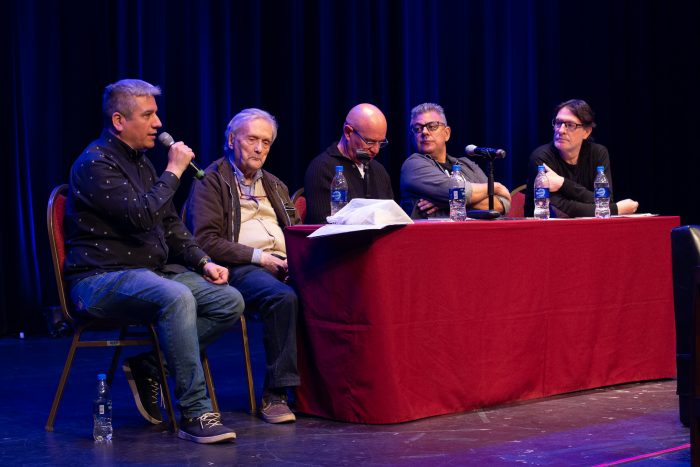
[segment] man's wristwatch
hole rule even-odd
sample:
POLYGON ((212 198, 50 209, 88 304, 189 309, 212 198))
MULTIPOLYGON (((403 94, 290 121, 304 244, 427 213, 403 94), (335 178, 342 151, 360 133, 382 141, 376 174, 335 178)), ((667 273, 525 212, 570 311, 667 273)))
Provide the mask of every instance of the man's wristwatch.
POLYGON ((208 256, 204 256, 199 262, 197 266, 200 271, 203 271, 206 264, 210 263, 212 261, 210 257, 208 256))

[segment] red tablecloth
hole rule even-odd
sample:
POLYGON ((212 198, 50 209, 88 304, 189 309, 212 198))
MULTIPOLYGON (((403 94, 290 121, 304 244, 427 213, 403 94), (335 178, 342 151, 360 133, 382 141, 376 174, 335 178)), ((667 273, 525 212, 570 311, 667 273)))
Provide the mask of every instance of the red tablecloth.
POLYGON ((461 223, 422 223, 394 228, 314 239, 306 237, 319 226, 301 226, 285 229, 290 272, 299 289, 303 306, 300 322, 299 362, 302 383, 297 392, 299 411, 348 422, 395 423, 502 403, 633 381, 673 377, 675 373, 675 343, 670 244, 670 230, 679 224, 679 217, 642 217, 636 218, 494 221, 473 221, 461 223))

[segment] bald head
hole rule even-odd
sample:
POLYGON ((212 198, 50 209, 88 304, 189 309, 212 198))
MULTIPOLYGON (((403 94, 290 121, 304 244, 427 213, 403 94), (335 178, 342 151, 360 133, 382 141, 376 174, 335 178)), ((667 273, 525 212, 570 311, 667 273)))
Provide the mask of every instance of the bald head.
POLYGON ((366 103, 362 103, 357 105, 350 110, 347 116, 343 129, 343 135, 338 146, 342 153, 357 163, 356 152, 359 149, 367 150, 373 159, 378 155, 380 148, 380 144, 367 144, 367 142, 381 142, 386 139, 387 127, 387 122, 385 117, 381 110, 372 104, 366 103))
POLYGON ((346 122, 361 132, 363 131, 374 130, 386 132, 387 124, 386 118, 379 108, 369 103, 363 103, 357 105, 350 110, 346 118, 346 122))

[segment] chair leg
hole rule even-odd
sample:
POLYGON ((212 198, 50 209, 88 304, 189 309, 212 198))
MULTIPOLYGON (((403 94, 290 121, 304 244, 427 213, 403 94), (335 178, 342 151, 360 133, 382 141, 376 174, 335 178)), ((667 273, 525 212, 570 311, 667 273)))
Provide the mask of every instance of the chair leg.
POLYGON ((204 376, 207 388, 211 402, 213 411, 218 413, 220 412, 212 379, 210 367, 206 351, 202 350, 201 353, 201 359, 204 376))
POLYGON ((246 321, 244 316, 241 314, 240 321, 242 336, 242 342, 245 362, 248 387, 250 412, 252 415, 256 414, 256 403, 251 362, 246 321))
POLYGON ((45 430, 51 432, 53 431, 56 415, 62 396, 73 361, 79 340, 84 327, 80 326, 75 330, 71 344, 58 385, 47 422, 46 421, 45 430))
MULTIPOLYGON (((119 360, 121 355, 122 349, 122 345, 116 345, 116 346, 110 365, 109 371, 107 374, 107 381, 109 386, 112 387, 114 378, 119 360)), ((128 331, 128 326, 123 326, 120 331, 119 341, 123 341, 127 335, 128 331)))
POLYGON ((177 433, 178 427, 168 385, 163 356, 160 347, 157 334, 153 325, 149 325, 148 327, 153 340, 156 354, 158 358, 158 362, 160 371, 162 394, 164 399, 170 422, 170 425, 173 433, 177 433))

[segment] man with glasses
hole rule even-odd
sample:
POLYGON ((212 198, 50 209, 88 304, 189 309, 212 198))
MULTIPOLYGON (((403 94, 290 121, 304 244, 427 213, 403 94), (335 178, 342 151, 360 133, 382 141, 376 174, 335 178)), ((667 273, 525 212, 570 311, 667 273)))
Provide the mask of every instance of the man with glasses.
MULTIPOLYGON (((413 141, 417 152, 408 157, 401 168, 401 204, 405 211, 414 219, 433 217, 449 217, 448 197, 451 171, 454 163, 460 164, 460 170, 466 181, 465 198, 469 209, 488 209, 488 194, 487 177, 478 165, 465 157, 456 158, 447 154, 446 144, 451 134, 451 129, 447 124, 444 110, 440 105, 432 103, 423 103, 413 108, 411 112, 410 131, 414 137, 413 141)), ((506 214, 510 207, 510 195, 508 189, 500 183, 494 183, 494 209, 506 214)))
POLYGON ((300 384, 296 360, 296 323, 298 311, 298 299, 295 292, 286 282, 288 269, 283 228, 301 222, 289 197, 288 188, 282 181, 262 168, 277 134, 277 124, 273 116, 263 110, 252 108, 242 110, 231 120, 225 133, 224 156, 214 162, 206 169, 204 179, 193 184, 186 211, 186 220, 197 240, 215 261, 229 268, 229 283, 241 292, 245 301, 245 313, 257 312, 262 320, 267 369, 260 415, 267 423, 293 422, 296 418, 287 405, 288 390, 300 384))
POLYGON ((381 110, 371 104, 363 103, 352 108, 346 117, 340 141, 334 143, 312 161, 306 171, 304 184, 307 203, 306 223, 315 224, 327 223, 326 217, 330 215, 330 186, 335 173, 335 166, 343 166, 344 174, 348 184, 348 201, 355 198, 393 199, 393 192, 389 175, 381 164, 374 160, 381 149, 389 143, 386 138, 387 122, 381 110))
POLYGON ((538 171, 538 165, 544 165, 550 186, 550 209, 555 217, 593 217, 595 210, 593 188, 598 166, 603 166, 611 191, 610 212, 614 215, 635 213, 639 203, 630 199, 625 199, 613 204, 611 168, 607 148, 592 141, 591 134, 596 125, 592 108, 584 100, 572 99, 558 105, 554 111, 555 116, 552 122, 554 136, 553 141, 534 150, 530 157, 528 167, 528 189, 526 193, 525 214, 532 217, 534 209, 533 192, 532 188, 538 171))

